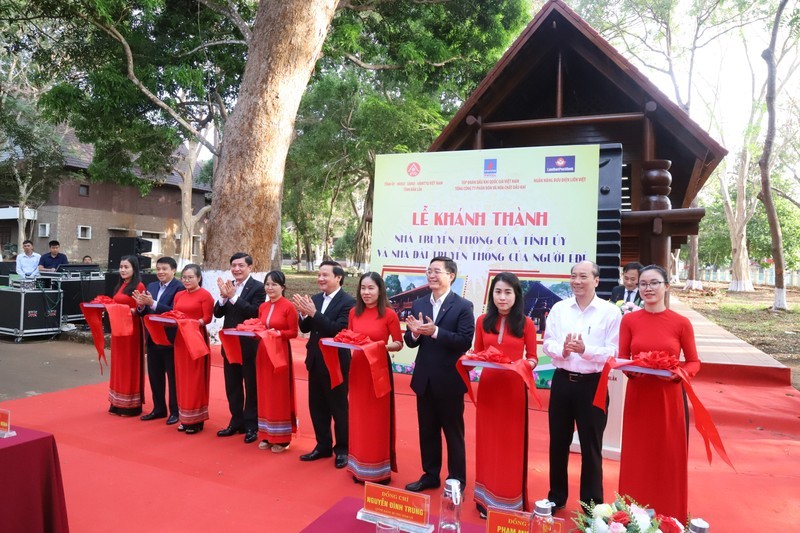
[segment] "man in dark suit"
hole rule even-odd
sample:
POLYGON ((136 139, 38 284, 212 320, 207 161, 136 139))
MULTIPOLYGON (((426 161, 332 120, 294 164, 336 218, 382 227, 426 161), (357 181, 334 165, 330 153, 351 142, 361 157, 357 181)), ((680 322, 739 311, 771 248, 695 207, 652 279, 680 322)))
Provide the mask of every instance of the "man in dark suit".
POLYGON ((625 265, 623 269, 623 284, 617 286, 612 289, 611 300, 612 303, 617 303, 618 301, 629 302, 639 305, 641 299, 638 290, 638 286, 639 272, 643 266, 637 262, 632 262, 625 265))
MULTIPOLYGON (((221 437, 231 436, 237 433, 245 433, 244 442, 248 444, 256 441, 258 437, 258 428, 257 397, 255 359, 258 345, 250 339, 241 338, 242 364, 229 363, 223 349, 223 358, 225 385, 231 418, 228 426, 216 433, 221 437)), ((224 317, 223 328, 234 328, 248 319, 258 317, 259 306, 267 300, 264 284, 251 277, 253 258, 244 252, 234 253, 230 260, 231 271, 234 281, 217 278, 220 296, 214 307, 214 316, 218 318, 224 317)))
POLYGON ((411 386, 417 397, 417 409, 423 474, 419 480, 406 486, 407 490, 418 492, 426 489, 439 487, 442 462, 441 433, 445 435, 448 459, 448 479, 459 479, 463 491, 466 483, 466 467, 464 429, 464 395, 467 389, 455 367, 457 360, 471 347, 475 322, 472 303, 451 292, 451 285, 457 276, 457 264, 447 257, 434 257, 427 270, 427 280, 432 292, 430 297, 421 298, 412 303, 411 315, 406 319, 407 329, 404 337, 407 345, 412 348, 418 348, 411 386))
MULTIPOLYGON (((144 421, 167 417, 167 425, 175 424, 179 421, 174 359, 174 346, 163 346, 154 343, 147 334, 147 369, 153 400, 153 411, 140 417, 144 421), (165 395, 167 383, 169 387, 168 410, 165 395)), ((184 290, 182 283, 174 277, 178 266, 176 262, 172 257, 160 257, 156 263, 156 275, 159 281, 150 283, 143 294, 135 290, 132 295, 137 303, 137 310, 140 315, 165 313, 172 310, 174 297, 180 291, 184 290)), ((168 334, 173 341, 176 331, 172 327, 168 334)))
POLYGON ((347 326, 350 309, 355 305, 355 300, 341 289, 345 273, 336 261, 324 261, 320 264, 317 281, 322 292, 311 297, 295 294, 293 298, 294 304, 301 316, 300 331, 311 334, 306 347, 307 353, 305 363, 309 375, 308 390, 309 408, 316 439, 316 447, 310 452, 300 456, 300 461, 313 461, 335 455, 335 468, 345 468, 348 460, 348 378, 350 362, 350 352, 346 349, 337 350, 344 382, 331 390, 331 379, 319 345, 320 338, 333 337, 347 326), (331 429, 331 418, 333 422, 336 441, 333 445, 331 429))

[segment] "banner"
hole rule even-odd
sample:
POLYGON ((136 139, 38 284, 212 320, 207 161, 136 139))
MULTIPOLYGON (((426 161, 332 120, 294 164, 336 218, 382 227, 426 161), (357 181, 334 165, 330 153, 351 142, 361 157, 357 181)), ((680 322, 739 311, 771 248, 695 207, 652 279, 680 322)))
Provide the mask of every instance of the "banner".
MULTIPOLYGON (((410 312, 411 303, 418 298, 431 296, 424 271, 434 256, 446 256, 455 260, 459 271, 451 290, 473 302, 476 318, 484 312, 491 278, 501 271, 514 272, 522 281, 526 312, 533 320, 541 337, 548 312, 554 303, 570 295, 569 280, 570 267, 579 261, 596 259, 599 145, 582 145, 445 152, 378 155, 376 166, 371 269, 383 275, 392 305, 403 323, 410 312)), ((394 371, 407 373, 413 370, 415 351, 406 347, 394 357, 394 371)))

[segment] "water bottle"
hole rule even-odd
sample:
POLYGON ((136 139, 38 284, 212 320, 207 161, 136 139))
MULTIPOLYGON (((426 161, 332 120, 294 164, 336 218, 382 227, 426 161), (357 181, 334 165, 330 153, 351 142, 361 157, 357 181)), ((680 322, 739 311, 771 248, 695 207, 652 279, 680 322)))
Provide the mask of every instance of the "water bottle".
POLYGON ((554 528, 554 521, 552 515, 551 509, 555 504, 546 499, 535 501, 534 513, 531 520, 530 533, 551 533, 554 528))
POLYGON ((454 479, 446 479, 441 500, 439 517, 439 523, 438 532, 451 532, 460 533, 460 517, 462 498, 460 482, 454 479))
POLYGON ((689 527, 689 533, 708 533, 710 528, 707 522, 701 518, 696 518, 691 520, 689 527))

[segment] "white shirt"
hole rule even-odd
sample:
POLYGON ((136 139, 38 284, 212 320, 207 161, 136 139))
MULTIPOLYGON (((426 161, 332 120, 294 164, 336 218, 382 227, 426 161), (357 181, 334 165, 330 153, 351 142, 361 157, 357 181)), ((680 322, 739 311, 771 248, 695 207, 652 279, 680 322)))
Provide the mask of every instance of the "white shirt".
POLYGON ((154 300, 152 306, 151 304, 151 308, 154 312, 157 308, 158 302, 164 293, 167 287, 167 286, 171 281, 167 283, 166 284, 162 283, 159 284, 159 290, 155 299, 154 300))
POLYGON ((239 298, 244 287, 247 282, 251 277, 250 274, 247 278, 242 281, 242 283, 238 283, 234 280, 233 282, 236 289, 235 295, 229 299, 225 298, 219 298, 219 305, 224 305, 230 299, 231 304, 235 304, 238 299, 239 298))
MULTIPOLYGON (((435 299, 433 293, 431 293, 430 298, 430 302, 432 306, 432 319, 435 323, 443 303, 451 291, 449 289, 437 299, 435 299)), ((438 336, 438 326, 436 326, 431 338, 436 339, 438 336)), ((412 333, 412 338, 416 341, 419 337, 419 335, 412 333)), ((423 324, 425 321, 424 316, 423 318, 423 324)))
POLYGON ((617 306, 596 296, 585 309, 581 310, 574 296, 556 303, 551 310, 547 318, 543 344, 543 352, 551 357, 553 365, 568 371, 585 374, 601 372, 607 357, 617 357, 619 346, 619 327, 621 319, 621 312, 617 306), (562 354, 566 337, 568 333, 581 334, 585 347, 584 354, 570 352, 563 358, 562 354))
POLYGON ((635 289, 631 291, 629 291, 626 287, 623 302, 634 302, 637 296, 638 290, 639 289, 635 289))
POLYGON ((324 314, 324 313, 332 300, 341 289, 339 286, 336 290, 329 294, 323 294, 323 300, 320 312, 324 314))
POLYGON ((33 251, 29 256, 22 252, 17 255, 16 260, 16 273, 21 276, 26 277, 37 277, 39 273, 38 267, 41 255, 33 251))

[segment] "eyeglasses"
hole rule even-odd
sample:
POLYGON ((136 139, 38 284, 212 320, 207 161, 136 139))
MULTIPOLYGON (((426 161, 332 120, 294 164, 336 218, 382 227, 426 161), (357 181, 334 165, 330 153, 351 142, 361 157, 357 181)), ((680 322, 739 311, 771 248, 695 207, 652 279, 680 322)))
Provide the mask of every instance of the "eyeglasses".
POLYGON ((655 280, 648 283, 649 282, 640 282, 638 285, 639 289, 642 290, 649 288, 654 289, 656 289, 661 285, 665 283, 664 281, 655 281, 655 280))
POLYGON ((196 276, 182 276, 181 279, 181 281, 192 281, 198 279, 196 276))
POLYGON ((426 272, 427 275, 434 275, 438 276, 447 273, 447 271, 439 269, 427 269, 426 272))

